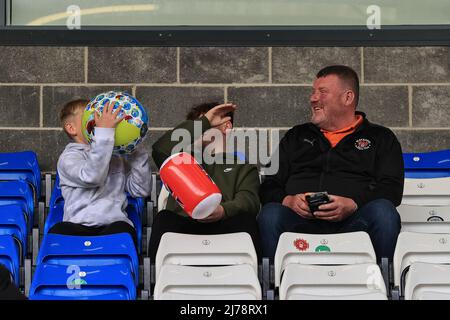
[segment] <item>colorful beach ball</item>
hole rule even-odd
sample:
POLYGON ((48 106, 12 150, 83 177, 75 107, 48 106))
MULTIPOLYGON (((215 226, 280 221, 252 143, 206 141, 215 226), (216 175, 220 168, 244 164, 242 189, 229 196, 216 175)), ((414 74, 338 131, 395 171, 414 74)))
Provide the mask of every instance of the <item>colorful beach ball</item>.
POLYGON ((113 109, 115 111, 119 106, 123 106, 118 116, 122 117, 125 116, 123 120, 117 125, 115 132, 115 140, 113 154, 127 154, 132 153, 137 146, 141 143, 146 135, 148 128, 149 120, 145 109, 137 99, 131 95, 125 92, 109 91, 98 95, 88 103, 85 109, 82 120, 82 132, 87 141, 91 143, 95 134, 95 124, 94 111, 97 111, 101 114, 105 105, 110 101, 115 103, 113 109))

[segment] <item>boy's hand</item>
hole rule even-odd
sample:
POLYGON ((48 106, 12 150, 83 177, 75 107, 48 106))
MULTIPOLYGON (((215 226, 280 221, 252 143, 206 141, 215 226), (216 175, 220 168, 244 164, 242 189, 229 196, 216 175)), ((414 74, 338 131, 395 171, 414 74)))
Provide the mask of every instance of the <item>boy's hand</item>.
POLYGON ((215 127, 220 125, 226 122, 231 120, 231 116, 226 116, 226 114, 235 110, 237 106, 231 103, 226 103, 228 104, 224 104, 218 105, 208 111, 204 116, 209 120, 211 127, 215 127))
POLYGON ((115 103, 110 101, 110 102, 106 103, 104 107, 103 111, 101 115, 96 110, 94 114, 95 123, 96 127, 110 128, 114 128, 125 118, 123 117, 117 117, 122 108, 120 105, 114 113, 113 110, 115 103))

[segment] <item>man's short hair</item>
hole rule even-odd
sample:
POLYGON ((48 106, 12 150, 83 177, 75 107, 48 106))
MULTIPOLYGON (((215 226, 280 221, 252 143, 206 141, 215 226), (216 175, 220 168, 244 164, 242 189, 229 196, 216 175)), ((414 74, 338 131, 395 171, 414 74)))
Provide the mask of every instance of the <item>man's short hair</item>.
MULTIPOLYGON (((216 106, 220 104, 221 103, 215 102, 207 102, 209 103, 204 103, 194 106, 189 112, 187 116, 187 120, 196 120, 206 113, 211 109, 216 106)), ((229 112, 229 113, 225 115, 231 117, 230 121, 233 125, 233 120, 234 114, 233 112, 229 112)))
POLYGON ((89 102, 89 100, 85 99, 78 99, 69 102, 65 104, 61 110, 60 109, 59 117, 61 125, 65 132, 65 125, 67 121, 71 116, 75 116, 78 110, 83 111, 86 106, 89 102))
POLYGON ((331 65, 333 66, 328 66, 322 69, 317 73, 316 77, 319 78, 324 77, 330 75, 335 75, 339 77, 342 81, 346 82, 355 93, 355 106, 357 106, 359 101, 359 79, 357 73, 351 68, 347 66, 341 65, 331 65))

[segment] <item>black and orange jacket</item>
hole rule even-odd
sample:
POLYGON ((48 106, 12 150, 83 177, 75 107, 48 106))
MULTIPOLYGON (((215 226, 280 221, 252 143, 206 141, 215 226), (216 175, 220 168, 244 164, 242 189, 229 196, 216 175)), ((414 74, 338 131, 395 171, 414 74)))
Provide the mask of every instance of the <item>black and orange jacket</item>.
POLYGON ((343 138, 334 148, 318 127, 310 123, 295 126, 287 132, 280 142, 279 149, 279 170, 275 175, 266 176, 260 190, 260 197, 263 204, 270 202, 282 202, 285 196, 302 193, 326 191, 330 194, 351 198, 361 207, 370 201, 383 198, 389 200, 396 206, 400 205, 402 199, 404 178, 404 170, 401 146, 395 135, 390 129, 369 122, 363 112, 357 112, 364 117, 362 124, 352 133, 343 138))

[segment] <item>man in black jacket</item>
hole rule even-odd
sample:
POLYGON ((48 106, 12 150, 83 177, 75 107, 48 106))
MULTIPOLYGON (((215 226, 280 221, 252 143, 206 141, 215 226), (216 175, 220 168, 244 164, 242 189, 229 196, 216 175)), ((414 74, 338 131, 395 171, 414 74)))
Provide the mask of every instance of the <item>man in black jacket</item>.
POLYGON ((258 217, 264 256, 274 258, 279 236, 284 232, 323 233, 338 233, 358 231, 364 231, 369 234, 378 258, 385 257, 392 259, 400 227, 400 217, 395 207, 400 204, 403 192, 404 171, 401 147, 393 132, 387 128, 369 122, 364 113, 356 111, 359 95, 359 80, 355 71, 345 66, 330 66, 319 71, 313 85, 313 89, 310 99, 312 113, 311 122, 295 126, 286 133, 279 144, 279 169, 277 173, 266 177, 260 189, 260 196, 263 207, 258 217), (310 193, 328 191, 330 202, 319 206, 318 211, 311 212, 306 197, 310 193))

